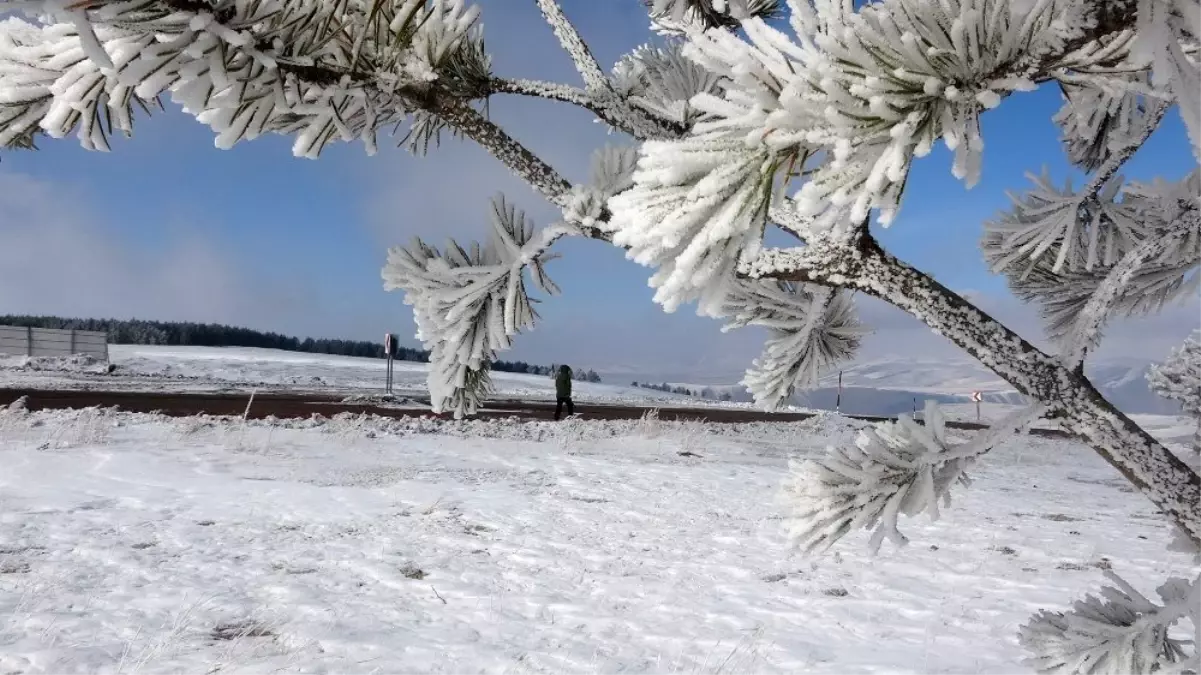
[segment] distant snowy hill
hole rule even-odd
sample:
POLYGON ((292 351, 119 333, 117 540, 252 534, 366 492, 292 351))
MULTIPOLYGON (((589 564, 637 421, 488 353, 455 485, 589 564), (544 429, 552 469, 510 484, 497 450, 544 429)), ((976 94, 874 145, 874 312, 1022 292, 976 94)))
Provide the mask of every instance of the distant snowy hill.
MULTIPOLYGON (((916 358, 894 355, 855 363, 843 369, 842 412, 856 414, 893 415, 910 411, 929 399, 949 404, 969 402, 971 392, 980 391, 986 403, 1020 404, 1024 398, 1008 384, 974 360, 966 358, 916 358)), ((1172 402, 1163 400, 1149 390, 1145 376, 1150 366, 1147 362, 1130 359, 1105 361, 1090 365, 1087 370, 1089 376, 1107 398, 1125 412, 1135 414, 1174 414, 1180 411, 1172 402)), ((823 377, 818 388, 795 395, 796 405, 820 409, 834 410, 838 391, 838 372, 823 377)), ((719 394, 729 393, 735 402, 751 400, 745 388, 736 383, 712 384, 695 377, 691 382, 670 382, 697 389, 708 387, 719 394)))
MULTIPOLYGON (((59 359, 44 363, 21 356, 0 356, 0 388, 79 389, 194 392, 224 391, 295 391, 353 395, 380 392, 384 384, 386 361, 379 359, 242 347, 162 346, 147 345, 110 345, 111 373, 105 364, 59 359)), ((700 403, 691 397, 613 384, 574 382, 573 395, 579 402, 631 404, 668 407, 700 403)), ((496 372, 492 374, 495 399, 555 400, 555 383, 549 376, 496 372)), ((398 394, 419 397, 425 395, 428 364, 398 360, 394 364, 394 389, 398 394)))

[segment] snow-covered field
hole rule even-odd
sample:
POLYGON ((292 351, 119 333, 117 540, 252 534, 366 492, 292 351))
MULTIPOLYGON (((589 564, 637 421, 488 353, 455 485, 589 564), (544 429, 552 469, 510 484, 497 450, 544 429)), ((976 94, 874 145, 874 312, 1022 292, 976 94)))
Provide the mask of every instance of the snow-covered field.
POLYGON ((1102 583, 1101 568, 1111 567, 1147 593, 1170 575, 1196 574, 1191 558, 1167 550, 1170 534, 1162 517, 1092 452, 1071 442, 1032 438, 1012 442, 988 456, 939 522, 908 521, 912 545, 870 558, 859 534, 826 557, 804 559, 789 548, 784 531, 787 508, 777 499, 787 460, 854 437, 856 423, 831 416, 793 424, 715 425, 657 422, 578 423, 448 422, 351 417, 269 423, 210 418, 182 419, 88 410, 0 414, 0 672, 574 672, 974 672, 1023 672, 1015 631, 1037 608, 1063 608, 1102 583))
MULTIPOLYGON (((1132 420, 1158 439, 1179 452, 1185 453, 1192 444, 1197 427, 1197 420, 1183 415, 1167 415, 1135 414, 1129 416, 1132 420)), ((944 404, 939 407, 947 419, 952 421, 993 423, 1021 409, 1021 406, 985 402, 981 405, 979 419, 976 414, 976 407, 974 403, 955 404, 944 404)), ((1063 428, 1057 421, 1041 420, 1034 425, 1037 428, 1056 429, 1063 428)))
MULTIPOLYGON (((150 391, 222 391, 277 390, 345 394, 383 391, 386 367, 384 360, 250 348, 176 347, 132 345, 110 345, 110 359, 117 369, 107 374, 104 364, 72 364, 52 359, 30 362, 24 357, 0 357, 0 387, 150 391)), ((701 405, 704 400, 631 387, 575 382, 572 392, 578 401, 652 404, 701 405)), ((494 372, 495 396, 503 398, 554 399, 554 384, 551 377, 494 372)), ((426 383, 427 364, 396 360, 394 364, 394 390, 399 394, 419 395, 428 391, 426 383)))

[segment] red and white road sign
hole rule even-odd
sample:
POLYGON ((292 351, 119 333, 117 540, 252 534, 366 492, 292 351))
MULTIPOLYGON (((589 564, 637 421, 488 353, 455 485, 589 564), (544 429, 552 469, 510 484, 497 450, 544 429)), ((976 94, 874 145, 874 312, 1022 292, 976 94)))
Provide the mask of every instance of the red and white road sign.
POLYGON ((982 402, 982 396, 981 392, 975 391, 971 393, 971 400, 975 402, 982 402))

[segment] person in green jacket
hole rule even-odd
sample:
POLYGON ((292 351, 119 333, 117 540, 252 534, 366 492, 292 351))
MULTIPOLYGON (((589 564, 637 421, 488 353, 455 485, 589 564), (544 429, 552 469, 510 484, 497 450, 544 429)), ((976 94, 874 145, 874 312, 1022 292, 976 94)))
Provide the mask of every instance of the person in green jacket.
POLYGON ((564 404, 566 404, 568 416, 574 415, 574 404, 572 398, 572 378, 573 374, 571 368, 566 365, 561 365, 557 373, 555 379, 556 396, 557 400, 555 415, 554 420, 559 420, 561 416, 564 404))

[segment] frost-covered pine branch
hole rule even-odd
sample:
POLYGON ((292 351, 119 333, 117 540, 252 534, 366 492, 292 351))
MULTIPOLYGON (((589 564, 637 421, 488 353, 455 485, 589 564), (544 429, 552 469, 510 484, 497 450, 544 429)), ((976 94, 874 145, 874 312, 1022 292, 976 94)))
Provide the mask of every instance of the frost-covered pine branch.
POLYGON ((595 227, 609 197, 629 187, 636 153, 629 147, 607 146, 594 153, 590 181, 559 194, 566 222, 545 229, 536 235, 526 215, 502 197, 493 200, 491 213, 492 237, 484 246, 474 242, 468 249, 451 240, 442 252, 417 238, 409 247, 391 249, 383 274, 386 288, 404 290, 406 304, 413 305, 419 338, 431 353, 428 381, 435 412, 451 411, 457 416, 472 415, 491 388, 489 366, 498 352, 509 349, 514 335, 532 328, 537 317, 525 287, 525 271, 529 272, 537 288, 551 295, 559 291, 546 272, 545 264, 556 256, 549 249, 560 237, 581 235, 581 230, 595 227))
MULTIPOLYGON (((1101 326, 1106 322, 1111 310, 1121 297, 1130 290, 1130 283, 1150 261, 1161 259, 1166 255, 1175 255, 1176 250, 1188 237, 1191 231, 1175 231, 1157 238, 1145 241, 1133 248, 1119 261, 1109 269, 1106 275, 1080 310, 1063 342, 1062 355, 1065 364, 1073 367, 1083 362, 1086 353, 1098 340, 1101 326)), ((1192 232, 1198 231, 1201 227, 1193 227, 1192 232)), ((1194 257, 1194 268, 1198 259, 1194 257)))
POLYGON ((39 132, 58 138, 77 130, 82 144, 89 149, 106 149, 105 124, 131 134, 130 101, 146 103, 164 94, 217 133, 216 146, 224 148, 271 131, 295 137, 294 154, 315 158, 331 140, 362 140, 373 152, 378 129, 403 122, 435 82, 440 90, 468 99, 486 96, 490 68, 475 27, 478 10, 458 0, 377 0, 373 2, 328 3, 321 0, 238 0, 217 5, 187 0, 119 0, 67 11, 54 2, 5 3, 41 17, 38 25, 10 18, 0 28, 0 146, 23 142, 39 132))
POLYGON ((649 9, 653 28, 662 35, 677 36, 714 28, 723 29, 737 28, 741 21, 751 17, 776 18, 782 15, 784 3, 779 0, 643 0, 649 9))
MULTIPOLYGON (((795 205, 800 215, 813 218, 801 236, 808 241, 861 229, 874 209, 885 222, 896 211, 912 160, 927 153, 939 139, 957 152, 953 172, 973 183, 982 145, 977 116, 1012 92, 1033 89, 1038 81, 1121 60, 1125 52, 1082 50, 1080 30, 1065 28, 1065 21, 1078 18, 1082 7, 1041 3, 1031 10, 1000 0, 973 0, 942 5, 914 0, 886 0, 851 11, 842 3, 793 3, 789 19, 793 37, 756 17, 741 22, 745 36, 722 30, 689 33, 684 55, 723 80, 721 93, 698 93, 690 104, 705 116, 685 139, 644 144, 634 188, 613 201, 615 240, 631 247, 631 258, 659 269, 652 282, 659 290, 655 299, 669 309, 691 300, 701 300, 703 313, 712 313, 724 294, 727 267, 715 261, 737 252, 754 259, 766 210, 778 183, 799 180, 795 205)), ((1097 38, 1112 29, 1092 26, 1097 38)))
POLYGON ((1045 168, 1041 175, 1027 174, 1035 187, 1021 196, 1009 195, 1014 208, 985 224, 985 251, 994 273, 1013 267, 1024 268, 1046 257, 1051 260, 1049 271, 1057 274, 1065 271, 1092 270, 1099 265, 1112 265, 1153 230, 1135 206, 1121 201, 1122 180, 1116 177, 1106 182, 1100 190, 1092 194, 1074 191, 1069 180, 1062 189, 1054 186, 1045 168))
POLYGON ((875 554, 886 539, 903 546, 908 540, 898 529, 898 517, 926 513, 937 521, 940 501, 949 506, 951 488, 955 483, 969 484, 966 472, 979 457, 1013 434, 1023 431, 1043 414, 1044 406, 1035 405, 1011 415, 962 445, 952 444, 946 430, 944 416, 935 401, 927 401, 921 424, 902 414, 896 422, 885 422, 861 431, 853 447, 830 446, 822 458, 793 464, 792 476, 786 491, 793 502, 794 519, 791 534, 795 542, 807 553, 824 551, 856 528, 873 530, 868 546, 875 554))
POLYGON ((1148 382, 1153 391, 1162 397, 1179 403, 1184 413, 1194 418, 1198 425, 1198 430, 1194 437, 1194 451, 1201 453, 1201 331, 1193 333, 1180 348, 1173 351, 1169 358, 1162 363, 1151 367, 1147 375, 1148 382))
POLYGON ((1054 187, 1046 175, 1036 178, 1036 187, 1021 198, 1013 197, 1014 208, 986 224, 981 247, 993 270, 1006 274, 1014 294, 1039 306, 1047 324, 1047 334, 1063 346, 1064 357, 1072 368, 1098 339, 1099 328, 1109 316, 1150 314, 1197 288, 1201 247, 1201 172, 1195 171, 1181 182, 1122 185, 1119 178, 1111 179, 1109 186, 1093 197, 1054 187))
POLYGON ((419 338, 431 352, 428 382, 434 412, 451 411, 458 417, 473 414, 492 387, 488 368, 498 352, 508 349, 515 334, 532 328, 537 318, 526 289, 525 274, 528 269, 537 287, 550 294, 558 290, 544 268, 551 257, 546 251, 555 240, 572 229, 564 226, 548 228, 535 237, 532 223, 501 196, 493 200, 491 214, 492 236, 486 245, 473 244, 468 250, 451 240, 441 252, 418 238, 408 247, 391 249, 383 274, 386 289, 403 289, 406 303, 413 306, 419 338))
POLYGON ((1167 108, 1165 102, 1148 94, 1151 88, 1140 80, 1119 80, 1116 87, 1112 81, 1106 81, 1104 87, 1086 86, 1062 82, 1064 105, 1053 119, 1060 126, 1062 139, 1069 159, 1075 165, 1100 177, 1100 182, 1106 182, 1126 159, 1145 143, 1150 134, 1156 129, 1167 108), (1110 164, 1112 168, 1104 171, 1105 164, 1110 164))
POLYGON ((762 354, 754 362, 741 383, 751 392, 757 405, 767 409, 777 408, 789 399, 795 390, 815 387, 821 375, 829 372, 839 363, 852 359, 866 330, 858 320, 850 293, 829 288, 770 281, 737 281, 726 301, 727 324, 722 331, 754 325, 769 329, 769 337, 762 354))
POLYGON ((1176 102, 1190 138, 1195 158, 1201 162, 1201 99, 1196 95, 1201 89, 1201 55, 1197 49, 1201 44, 1201 3, 1197 0, 1138 0, 1138 13, 1136 54, 1151 62, 1154 82, 1166 88, 1176 102))
POLYGON ((1162 605, 1149 600, 1116 574, 1108 570, 1104 574, 1115 585, 1102 587, 1100 597, 1090 595, 1079 601, 1067 612, 1042 611, 1021 628, 1019 638, 1023 645, 1034 656, 1027 662, 1041 673, 1111 673, 1198 672, 1197 641, 1173 637, 1171 632, 1175 624, 1187 618, 1193 625, 1195 635, 1201 627, 1201 579, 1172 578, 1157 589, 1162 605))
POLYGON ((613 93, 639 108, 661 119, 677 125, 682 129, 691 128, 703 113, 691 104, 694 97, 703 93, 717 93, 720 78, 684 56, 679 42, 671 42, 664 46, 645 45, 624 56, 614 67, 610 76, 613 93))

